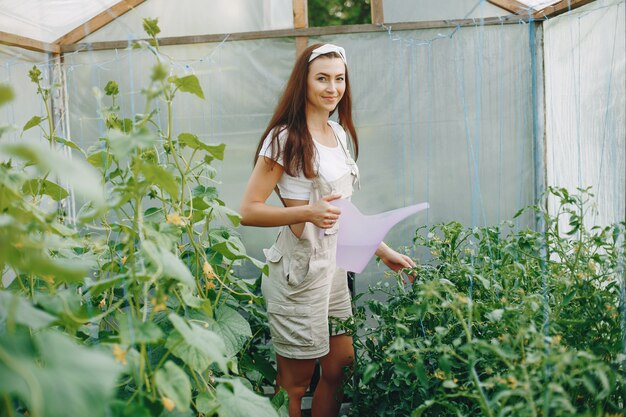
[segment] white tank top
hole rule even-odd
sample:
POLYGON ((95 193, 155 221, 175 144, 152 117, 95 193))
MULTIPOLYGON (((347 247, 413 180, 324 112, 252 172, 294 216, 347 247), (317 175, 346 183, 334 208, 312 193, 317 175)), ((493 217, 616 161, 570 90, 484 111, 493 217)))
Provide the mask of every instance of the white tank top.
MULTIPOLYGON (((334 181, 351 170, 346 162, 347 142, 347 136, 343 128, 336 122, 329 120, 328 124, 333 130, 338 141, 337 146, 333 147, 329 147, 321 144, 314 140, 316 151, 316 157, 315 166, 318 174, 328 181, 334 181)), ((301 173, 296 177, 283 173, 277 184, 281 196, 288 199, 309 200, 313 181, 307 178, 301 173)), ((259 155, 272 159, 271 144, 272 131, 270 133, 265 139, 259 155)), ((276 162, 284 167, 282 156, 285 142, 288 133, 284 130, 279 135, 278 139, 280 148, 276 162)))

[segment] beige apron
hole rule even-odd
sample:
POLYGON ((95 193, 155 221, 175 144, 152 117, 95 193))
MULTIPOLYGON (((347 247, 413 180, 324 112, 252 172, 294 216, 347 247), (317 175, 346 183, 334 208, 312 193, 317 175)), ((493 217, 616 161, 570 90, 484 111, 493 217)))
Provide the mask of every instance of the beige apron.
MULTIPOLYGON (((288 226, 282 226, 274 245, 264 250, 269 268, 268 277, 263 279, 261 289, 266 302, 269 323, 275 351, 283 357, 299 359, 320 358, 329 352, 329 317, 345 319, 352 315, 351 300, 347 284, 346 271, 336 266, 336 227, 329 229, 320 229, 311 223, 307 222, 299 239, 288 226)), ((327 181, 320 175, 314 179, 309 203, 314 203, 323 197, 333 194, 341 194, 343 198, 349 199, 353 191, 353 185, 358 182, 358 168, 341 141, 337 139, 346 156, 346 163, 350 169, 348 173, 333 181, 327 181)))

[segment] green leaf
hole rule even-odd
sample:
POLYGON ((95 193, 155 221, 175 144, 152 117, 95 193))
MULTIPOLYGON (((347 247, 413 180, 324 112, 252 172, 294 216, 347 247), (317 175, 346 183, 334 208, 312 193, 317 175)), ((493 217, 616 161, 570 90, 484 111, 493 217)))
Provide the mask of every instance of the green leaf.
POLYGON ((26 131, 34 127, 39 125, 42 121, 47 120, 44 118, 39 117, 41 116, 33 116, 24 126, 21 130, 26 131))
POLYGON ((142 251, 156 267, 161 272, 161 276, 175 279, 187 286, 191 288, 195 285, 195 280, 188 268, 178 257, 166 249, 158 246, 152 242, 147 240, 142 243, 142 251))
POLYGON ((19 398, 25 403, 31 415, 42 417, 104 417, 115 392, 115 386, 122 369, 114 360, 111 352, 104 353, 95 348, 89 348, 79 345, 67 336, 53 330, 46 330, 35 333, 31 338, 28 330, 21 328, 9 335, 0 336, 0 392, 19 398))
POLYGON ((15 156, 35 164, 43 172, 49 172, 66 181, 73 189, 76 194, 88 201, 90 201, 96 210, 95 214, 106 209, 106 204, 99 174, 94 168, 77 158, 73 159, 69 159, 64 155, 42 144, 28 143, 0 144, 0 152, 15 156))
POLYGON ((28 327, 34 330, 39 330, 48 326, 57 319, 53 316, 36 308, 28 301, 16 294, 6 291, 0 291, 0 323, 6 324, 11 321, 28 327))
POLYGON ((198 79, 195 75, 189 75, 184 77, 180 78, 176 76, 169 77, 169 81, 176 85, 180 91, 185 92, 191 93, 197 96, 202 99, 206 98, 204 95, 198 79))
POLYGON ((119 160, 121 160, 129 156, 137 149, 142 149, 153 146, 157 143, 157 138, 153 133, 146 129, 127 133, 114 129, 113 130, 109 130, 107 140, 113 156, 119 160))
POLYGON ((1 106, 13 100, 15 96, 12 87, 6 84, 0 84, 0 106, 1 106))
POLYGON ((195 404, 197 411, 205 415, 210 416, 215 414, 220 406, 215 397, 211 396, 206 392, 201 392, 196 398, 195 404))
POLYGON ((41 71, 36 65, 32 65, 34 66, 29 70, 28 75, 29 73, 29 77, 33 83, 37 84, 38 82, 42 80, 41 75, 41 71))
POLYGON ((158 25, 158 18, 152 19, 148 18, 144 18, 143 21, 143 28, 148 35, 149 36, 153 38, 157 36, 156 35, 160 33, 160 29, 158 25))
POLYGON ((185 411, 188 409, 191 402, 191 385, 187 375, 181 368, 171 361, 167 361, 164 366, 155 373, 155 378, 158 389, 164 396, 174 401, 178 410, 185 411))
POLYGON ((248 417, 252 416, 259 417, 278 417, 278 415, 268 398, 258 395, 248 388, 238 379, 217 379, 221 383, 217 386, 216 393, 217 398, 221 406, 217 411, 218 417, 248 417))
POLYGON ((119 95, 119 88, 118 83, 112 80, 108 81, 104 88, 104 91, 107 96, 119 95))
POLYGON ((288 408, 289 404, 289 400, 287 392, 282 387, 279 392, 274 395, 271 399, 271 403, 277 412, 280 417, 289 417, 289 410, 288 408))
POLYGON ((366 384, 375 377, 377 373, 380 368, 379 364, 378 364, 374 362, 372 363, 368 363, 363 374, 363 378, 362 383, 366 384))
POLYGON ((159 63, 152 67, 151 80, 154 81, 161 81, 165 79, 167 77, 168 73, 168 68, 163 65, 159 63))
POLYGON ((485 316, 489 321, 495 322, 500 321, 504 313, 504 309, 497 309, 485 314, 485 316))
POLYGON ((57 184, 52 182, 48 180, 38 179, 32 179, 25 182, 22 187, 22 191, 24 194, 36 196, 37 195, 47 195, 57 202, 65 198, 69 195, 67 191, 62 187, 57 184))
POLYGON ((225 144, 214 145, 210 145, 206 144, 200 140, 197 136, 190 133, 181 133, 178 137, 179 142, 191 148, 196 149, 203 150, 207 152, 216 159, 221 160, 224 160, 225 144))
POLYGON ((150 321, 143 322, 135 318, 129 313, 121 313, 117 315, 117 319, 119 327, 119 333, 122 344, 127 345, 131 345, 144 343, 148 344, 160 342, 164 335, 161 329, 154 323, 150 321))
POLYGON ((221 336, 224 341, 226 348, 226 355, 231 357, 237 354, 243 347, 252 335, 251 329, 249 323, 235 310, 225 305, 223 305, 214 312, 214 319, 209 321, 209 329, 221 336))
MULTIPOLYGON (((22 272, 31 273, 37 276, 42 277, 46 276, 54 278, 55 283, 63 282, 68 283, 82 281, 89 270, 90 263, 83 261, 79 258, 72 259, 56 257, 52 257, 47 250, 37 248, 35 244, 19 249, 12 245, 4 242, 0 238, 0 261, 11 265, 22 272)), ((28 241, 20 243, 33 243, 28 241)))
POLYGON ((153 417, 149 410, 142 405, 133 402, 129 404, 125 401, 119 400, 114 400, 111 404, 112 417, 153 417))
POLYGON ((187 323, 184 319, 173 313, 168 316, 177 331, 171 334, 166 341, 166 347, 171 350, 173 354, 181 359, 193 369, 199 372, 204 372, 212 363, 216 363, 223 372, 227 372, 227 362, 225 354, 225 348, 223 340, 217 334, 194 323, 187 323))
POLYGON ((411 415, 411 417, 421 417, 424 412, 425 411, 436 402, 432 400, 426 400, 425 402, 415 409, 413 411, 411 415))
POLYGON ((97 168, 100 168, 106 171, 110 167, 113 160, 111 154, 103 150, 91 154, 87 157, 87 161, 93 166, 97 168))
POLYGON ((55 136, 54 139, 57 143, 60 143, 70 148, 78 151, 82 154, 85 155, 84 151, 74 142, 71 141, 57 136, 55 136))
POLYGON ((92 283, 86 283, 85 287, 91 297, 95 297, 107 290, 114 287, 119 284, 120 284, 126 279, 126 275, 119 275, 114 278, 105 280, 100 280, 96 282, 92 283))
POLYGON ((178 184, 173 174, 162 167, 157 165, 146 163, 142 163, 140 169, 147 181, 160 186, 168 193, 175 198, 179 193, 178 188, 178 184))

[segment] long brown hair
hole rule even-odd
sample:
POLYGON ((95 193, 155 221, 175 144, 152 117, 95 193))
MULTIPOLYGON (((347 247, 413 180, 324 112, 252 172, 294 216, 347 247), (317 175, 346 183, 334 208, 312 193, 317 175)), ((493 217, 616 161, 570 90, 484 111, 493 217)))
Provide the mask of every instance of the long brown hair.
MULTIPOLYGON (((314 164, 316 150, 311 136, 307 127, 305 110, 307 93, 307 82, 309 71, 309 59, 311 52, 324 44, 314 44, 305 49, 296 61, 287 84, 271 119, 261 138, 255 155, 254 162, 258 160, 265 138, 271 133, 271 153, 274 164, 279 155, 280 149, 278 138, 282 131, 286 130, 287 136, 282 156, 284 171, 291 176, 297 176, 301 171, 307 179, 317 176, 314 164)), ((347 130, 354 149, 355 160, 358 156, 358 139, 352 118, 352 110, 351 93, 347 65, 345 71, 345 92, 337 107, 329 115, 333 114, 337 109, 339 123, 347 130)), ((335 52, 319 55, 340 58, 340 55, 335 52)))

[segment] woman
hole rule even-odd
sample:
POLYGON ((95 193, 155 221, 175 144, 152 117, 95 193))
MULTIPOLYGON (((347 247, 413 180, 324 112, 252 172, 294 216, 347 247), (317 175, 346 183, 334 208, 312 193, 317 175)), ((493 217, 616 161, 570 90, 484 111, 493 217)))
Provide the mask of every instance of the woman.
MULTIPOLYGON (((352 365, 354 353, 351 335, 329 329, 329 317, 344 319, 351 317, 351 301, 347 285, 346 272, 335 265, 336 235, 335 225, 341 213, 331 202, 340 198, 350 198, 353 186, 358 179, 358 169, 348 150, 346 129, 358 155, 358 138, 352 121, 350 87, 344 48, 329 44, 309 46, 297 59, 284 92, 257 149, 254 168, 244 193, 240 211, 243 225, 262 226, 282 226, 274 245, 264 251, 269 265, 269 276, 262 281, 262 291, 267 304, 268 318, 277 361, 277 385, 285 389, 289 396, 289 417, 299 417, 302 397, 307 389, 314 370, 316 359, 320 359, 321 377, 313 397, 312 413, 314 417, 337 416, 342 398, 342 385, 345 379, 344 369, 352 365), (277 207, 265 203, 275 187, 284 207, 277 207), (337 109, 339 124, 328 119, 337 109)), ((394 270, 415 266, 412 260, 381 243, 376 253, 387 266, 394 270)))

